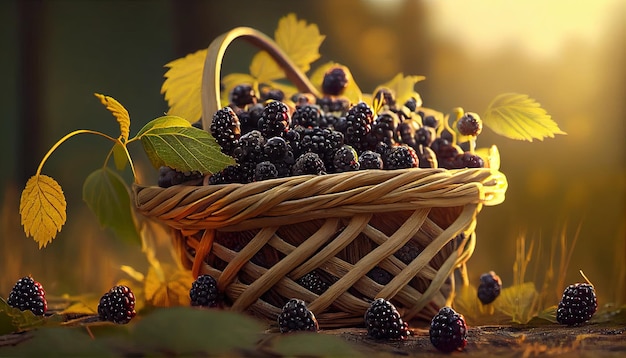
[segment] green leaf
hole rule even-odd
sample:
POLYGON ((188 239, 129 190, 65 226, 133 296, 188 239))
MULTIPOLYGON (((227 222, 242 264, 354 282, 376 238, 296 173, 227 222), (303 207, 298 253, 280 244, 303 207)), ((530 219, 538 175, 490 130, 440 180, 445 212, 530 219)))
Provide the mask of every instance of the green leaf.
POLYGON ((57 323, 59 317, 57 315, 47 316, 38 316, 29 310, 22 311, 9 305, 1 296, 0 298, 0 334, 3 334, 22 331, 45 325, 49 323, 52 324, 57 323))
POLYGON ((126 150, 124 146, 120 143, 116 142, 113 148, 113 154, 114 162, 116 169, 121 171, 125 168, 128 163, 128 159, 126 154, 126 150))
POLYGON ((112 357, 119 356, 119 353, 114 352, 112 348, 105 345, 102 340, 93 339, 83 327, 70 328, 66 327, 51 327, 47 328, 42 328, 32 332, 33 337, 17 345, 8 347, 0 347, 0 356, 23 357, 112 357))
POLYGON ((165 116, 152 121, 145 126, 137 136, 141 141, 145 151, 152 164, 156 168, 163 166, 168 166, 181 171, 196 171, 204 174, 217 172, 229 165, 235 164, 234 159, 222 153, 219 145, 208 131, 203 130, 193 127, 182 118, 165 116), (187 125, 181 125, 181 121, 185 121, 187 125))
POLYGON ((505 93, 499 95, 491 102, 482 118, 484 126, 488 127, 498 134, 512 139, 532 141, 535 139, 543 140, 546 136, 552 138, 557 134, 565 134, 552 119, 550 115, 535 100, 524 94, 510 93, 505 93))
POLYGON ((311 332, 296 332, 291 334, 277 337, 271 349, 281 356, 290 357, 356 357, 363 356, 363 352, 361 352, 345 341, 338 337, 324 334, 318 334, 311 332))
POLYGON ((180 306, 176 307, 156 309, 135 324, 132 336, 137 346, 142 347, 146 352, 161 353, 166 352, 174 356, 203 355, 221 356, 239 349, 245 349, 254 350, 256 343, 264 329, 263 325, 250 317, 233 312, 217 310, 198 309, 180 306))
POLYGON ((141 242, 132 217, 131 208, 131 202, 128 189, 123 179, 115 172, 108 168, 103 168, 95 171, 90 174, 85 181, 83 187, 83 199, 98 218, 101 225, 113 229, 117 236, 125 241, 133 243, 139 243, 141 242))

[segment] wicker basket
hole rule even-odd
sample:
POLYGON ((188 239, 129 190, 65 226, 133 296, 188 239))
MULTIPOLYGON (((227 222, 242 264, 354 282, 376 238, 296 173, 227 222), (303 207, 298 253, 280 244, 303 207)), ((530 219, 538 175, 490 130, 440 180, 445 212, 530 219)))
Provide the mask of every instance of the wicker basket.
MULTIPOLYGON (((284 303, 291 298, 302 298, 317 318, 321 328, 344 327, 362 324, 364 313, 373 299, 380 297, 391 299, 406 321, 418 318, 430 320, 440 307, 450 303, 454 289, 454 270, 463 267, 474 251, 476 218, 483 205, 495 205, 503 202, 507 184, 504 174, 488 168, 452 170, 415 168, 399 170, 371 170, 316 176, 306 175, 242 184, 160 187, 134 184, 133 193, 136 207, 143 215, 154 218, 170 227, 183 264, 191 270, 193 275, 208 274, 217 279, 219 290, 225 294, 230 309, 249 313, 275 321, 284 303), (297 284, 297 280, 313 270, 331 285, 324 293, 316 294, 297 284), (409 262, 398 253, 408 250, 419 254, 409 262), (371 276, 372 269, 390 275, 380 278, 371 276)), ((237 38, 242 38, 269 52, 287 72, 288 78, 302 90, 315 93, 314 88, 271 40, 253 29, 238 28, 216 39, 209 48, 203 78, 203 123, 206 129, 219 105, 220 64, 227 46, 237 38)))

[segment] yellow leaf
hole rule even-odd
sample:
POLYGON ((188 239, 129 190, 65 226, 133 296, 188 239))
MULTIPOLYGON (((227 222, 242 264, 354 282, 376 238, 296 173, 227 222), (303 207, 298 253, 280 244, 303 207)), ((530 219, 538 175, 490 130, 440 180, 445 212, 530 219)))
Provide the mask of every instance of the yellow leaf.
POLYGON ((375 94, 379 88, 385 87, 391 89, 395 94, 396 102, 401 105, 405 103, 409 98, 414 97, 417 99, 421 99, 420 95, 415 91, 415 85, 426 78, 423 76, 404 76, 403 73, 399 73, 392 79, 386 83, 381 85, 374 90, 375 94))
POLYGON ((21 222, 27 236, 32 236, 35 241, 39 244, 40 249, 45 246, 54 239, 66 220, 66 201, 62 190, 60 186, 53 178, 43 175, 35 175, 29 179, 22 193, 20 201, 20 208, 21 222))
POLYGON ((130 119, 128 111, 121 105, 118 101, 111 97, 96 93, 95 95, 101 102, 113 115, 117 120, 120 126, 121 137, 123 141, 128 140, 130 131, 130 119))
POLYGON ((202 115, 201 98, 202 76, 207 49, 202 49, 185 57, 169 62, 164 66, 170 69, 164 75, 165 79, 160 91, 164 95, 169 107, 168 115, 174 115, 184 118, 192 123, 200 119, 202 115))
MULTIPOLYGON (((299 69, 306 73, 310 68, 310 64, 320 58, 319 48, 326 36, 320 34, 317 25, 313 24, 308 24, 303 20, 298 20, 295 14, 291 13, 280 19, 274 37, 276 43, 299 69)), ((255 55, 250 66, 250 74, 261 83, 286 77, 283 70, 280 67, 267 53, 262 51, 255 55)))
POLYGON ((509 317, 514 322, 524 324, 528 322, 539 313, 539 295, 533 282, 527 282, 522 284, 518 284, 510 287, 504 288, 501 292, 500 296, 494 302, 495 309, 509 317))
MULTIPOLYGON (((360 101, 364 100, 363 95, 358 85, 355 81, 348 67, 334 62, 328 62, 321 66, 317 67, 310 77, 311 83, 321 92, 322 83, 323 81, 324 75, 327 71, 333 67, 338 66, 343 68, 346 74, 348 81, 348 85, 344 91, 343 96, 347 97, 351 103, 355 104, 360 102, 360 101)), ((366 101, 366 103, 371 103, 371 101, 369 102, 366 101)))
POLYGON ((552 119, 550 115, 535 100, 524 94, 510 93, 505 93, 497 96, 490 104, 485 114, 482 118, 484 126, 488 127, 498 134, 512 139, 532 141, 534 139, 542 140, 546 137, 552 138, 557 134, 565 134, 552 119))
POLYGON ((138 271, 131 266, 126 265, 122 265, 121 264, 120 269, 136 281, 141 282, 145 279, 145 275, 142 273, 138 271))
POLYGON ((191 271, 179 269, 175 266, 167 264, 161 264, 162 272, 161 272, 151 265, 148 271, 145 282, 145 297, 147 302, 154 306, 162 307, 179 306, 189 306, 190 302, 189 291, 193 282, 191 271))

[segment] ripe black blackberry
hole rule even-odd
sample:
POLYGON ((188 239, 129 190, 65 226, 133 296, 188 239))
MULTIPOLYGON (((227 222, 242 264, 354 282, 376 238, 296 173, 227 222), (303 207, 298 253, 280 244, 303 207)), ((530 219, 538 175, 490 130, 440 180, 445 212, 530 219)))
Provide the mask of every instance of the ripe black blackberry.
POLYGON ((358 158, 359 162, 359 170, 372 169, 383 169, 383 162, 382 158, 380 154, 370 150, 365 150, 367 151, 362 152, 358 158))
POLYGON ((439 119, 438 119, 433 115, 426 115, 422 113, 422 122, 423 126, 428 126, 436 129, 437 128, 439 127, 440 123, 439 119))
POLYGON ((450 140, 440 137, 438 137, 431 143, 430 147, 435 154, 438 162, 438 166, 444 168, 451 169, 454 165, 454 161, 458 154, 462 154, 463 150, 457 145, 452 144, 450 140))
POLYGON ((45 314, 47 310, 47 301, 45 296, 45 292, 41 284, 30 276, 26 276, 19 279, 13 287, 8 297, 7 304, 22 311, 29 310, 34 314, 41 316, 45 314))
POLYGON ((365 312, 364 319, 367 330, 367 335, 375 339, 396 339, 405 340, 410 334, 408 325, 401 317, 395 306, 391 302, 386 300, 383 298, 378 298, 373 301, 365 312))
POLYGON ((238 183, 243 183, 242 174, 242 170, 240 165, 229 165, 220 171, 211 175, 208 180, 209 185, 225 184, 238 183))
POLYGON ((269 100, 282 101, 284 101, 285 97, 285 95, 283 91, 277 88, 273 88, 268 86, 264 86, 260 88, 260 101, 264 103, 265 102, 269 100))
POLYGON ((416 144, 421 145, 426 147, 430 146, 437 136, 434 128, 428 126, 424 126, 417 129, 414 136, 416 144))
POLYGON ((344 145, 336 150, 333 156, 332 167, 332 172, 337 173, 359 170, 360 165, 358 155, 355 149, 348 145, 344 145))
POLYGON ((343 115, 349 110, 350 106, 350 100, 343 96, 327 96, 320 98, 315 102, 321 109, 325 113, 337 113, 343 115))
POLYGON ((397 143, 405 144, 415 148, 417 144, 415 137, 415 130, 412 124, 408 121, 401 121, 396 128, 395 138, 397 143))
POLYGON ((387 284, 392 280, 393 276, 387 271, 377 266, 374 266, 366 275, 377 283, 381 285, 385 285, 387 284))
POLYGON ((303 287, 312 292, 318 295, 320 295, 326 291, 329 287, 329 285, 321 276, 317 270, 313 270, 295 281, 303 287))
POLYGON ((404 102, 404 106, 408 108, 411 112, 415 112, 418 106, 418 104, 421 106, 421 100, 418 102, 418 99, 414 97, 411 97, 404 102))
POLYGON ((219 305, 219 293, 216 280, 212 276, 204 274, 197 277, 194 281, 189 292, 190 301, 192 306, 215 307, 219 305))
POLYGON ((324 162, 317 153, 311 152, 307 152, 298 157, 292 167, 291 172, 292 176, 312 174, 315 175, 319 175, 326 174, 326 170, 324 162))
POLYGON ((272 163, 283 160, 287 154, 290 149, 288 146, 287 141, 282 137, 274 137, 267 139, 263 147, 264 158, 272 162, 272 163))
POLYGON ((242 136, 254 130, 258 129, 258 121, 262 116, 264 105, 260 103, 254 103, 256 104, 249 105, 243 110, 239 108, 235 110, 240 122, 240 131, 242 136))
POLYGON ((345 143, 354 147, 359 153, 368 149, 373 149, 368 146, 367 136, 374 121, 372 109, 364 102, 360 102, 350 108, 345 118, 345 132, 343 133, 345 138, 345 143))
POLYGON ((478 114, 471 112, 465 112, 463 116, 458 120, 457 124, 457 128, 462 135, 471 136, 477 136, 481 133, 483 125, 481 120, 478 114))
POLYGON ((483 159, 479 156, 477 154, 473 154, 469 152, 462 152, 464 153, 457 154, 451 161, 447 161, 446 168, 451 169, 474 168, 483 168, 485 164, 483 159))
POLYGON ((417 168, 419 163, 419 159, 415 150, 411 147, 407 145, 399 145, 397 146, 393 146, 387 154, 386 156, 383 156, 384 168, 388 170, 402 169, 409 168, 417 168))
POLYGON ((332 163, 334 152, 345 144, 343 133, 330 129, 317 127, 309 128, 299 126, 295 129, 300 132, 300 145, 302 153, 311 152, 317 153, 326 165, 332 163))
POLYGON ((408 264, 414 260, 420 253, 421 251, 415 244, 407 243, 397 251, 394 254, 394 256, 401 260, 404 264, 408 264))
POLYGON ((245 134, 240 137, 238 147, 234 149, 233 153, 233 157, 237 160, 238 163, 248 162, 252 162, 263 157, 264 153, 264 147, 267 140, 259 130, 253 130, 245 134))
POLYGON ((374 93, 373 98, 376 100, 381 101, 383 106, 387 106, 390 108, 395 108, 396 106, 396 101, 395 94, 390 88, 382 87, 381 87, 374 93))
POLYGON ((575 325, 579 325, 591 319, 597 309, 597 300, 594 286, 588 283, 577 283, 568 286, 564 291, 560 302, 559 302, 556 314, 556 318, 559 323, 571 326, 575 325))
POLYGON ((200 184, 203 178, 203 174, 199 172, 183 172, 179 171, 167 166, 161 166, 159 169, 158 186, 164 188, 185 183, 196 184, 200 184))
POLYGON ((343 94, 343 93, 348 85, 349 81, 347 73, 344 67, 338 65, 332 67, 326 71, 323 77, 322 88, 322 93, 326 95, 337 96, 343 94))
POLYGON ((225 107, 220 109, 213 115, 210 127, 210 132, 220 146, 223 153, 231 155, 237 146, 241 134, 240 129, 240 124, 239 119, 231 107, 225 107))
POLYGON ((232 90, 230 94, 230 102, 234 104, 234 105, 238 107, 243 108, 247 105, 257 103, 258 97, 257 99, 256 93, 251 85, 247 84, 242 84, 235 86, 232 90))
POLYGON ((258 128, 265 138, 270 138, 276 136, 284 136, 284 133, 289 130, 291 119, 288 106, 281 101, 274 100, 267 103, 264 108, 262 117, 258 120, 258 128))
POLYGON ((314 104, 307 104, 296 107, 296 108, 292 115, 292 119, 291 126, 314 127, 326 128, 325 118, 319 106, 314 104))
POLYGON ((429 331, 430 341, 440 351, 448 353, 458 350, 462 350, 467 345, 467 327, 463 316, 449 307, 442 307, 439 311, 432 319, 429 331))
POLYGON ((477 295, 482 304, 488 304, 492 302, 499 296, 501 292, 502 282, 499 276, 493 271, 488 271, 490 272, 485 273, 480 276, 480 283, 477 290, 477 295))
POLYGON ((320 329, 318 323, 313 313, 307 307, 304 301, 299 299, 291 299, 283 306, 282 310, 277 319, 279 328, 281 333, 285 333, 299 331, 309 331, 316 332, 320 329))
POLYGON ((393 145, 395 142, 396 131, 400 121, 396 113, 389 111, 385 111, 376 116, 373 122, 371 132, 375 137, 376 141, 382 141, 391 145, 393 145))
POLYGON ((271 179, 278 178, 279 175, 277 167, 272 162, 268 161, 262 161, 264 162, 257 163, 255 168, 254 181, 261 181, 271 179))
POLYGON ((136 315, 135 306, 136 300, 134 294, 128 286, 122 285, 118 285, 113 287, 101 297, 98 307, 98 315, 101 320, 113 322, 117 324, 126 324, 136 315))

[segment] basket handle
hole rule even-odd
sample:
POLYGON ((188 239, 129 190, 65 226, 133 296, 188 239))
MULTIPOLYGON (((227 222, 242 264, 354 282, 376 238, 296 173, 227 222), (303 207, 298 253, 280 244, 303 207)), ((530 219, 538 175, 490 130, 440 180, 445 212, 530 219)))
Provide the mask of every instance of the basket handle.
POLYGON ((202 122, 204 128, 209 128, 211 123, 213 114, 221 107, 220 92, 221 66, 224 54, 228 46, 235 40, 240 38, 265 51, 272 57, 285 72, 287 78, 297 87, 299 91, 311 93, 319 98, 319 94, 317 90, 303 72, 292 62, 284 51, 270 38, 261 32, 255 29, 247 27, 237 27, 218 37, 213 40, 208 48, 203 71, 202 86, 202 122))

